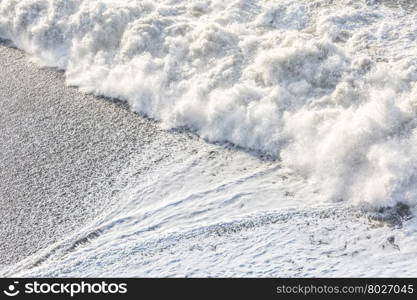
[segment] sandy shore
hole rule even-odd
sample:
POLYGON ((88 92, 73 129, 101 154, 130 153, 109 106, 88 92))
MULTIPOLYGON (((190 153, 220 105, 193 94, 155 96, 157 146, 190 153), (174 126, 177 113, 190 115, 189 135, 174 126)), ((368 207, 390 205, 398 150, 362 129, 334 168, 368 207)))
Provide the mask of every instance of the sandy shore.
POLYGON ((99 214, 108 203, 115 192, 114 182, 119 173, 134 155, 141 151, 141 136, 151 136, 159 132, 152 123, 139 117, 120 105, 89 95, 80 94, 75 88, 65 86, 63 73, 48 69, 41 69, 29 62, 26 56, 19 50, 8 48, 1 44, 0 49, 0 235, 0 266, 13 263, 31 254, 63 236, 72 232, 99 214))

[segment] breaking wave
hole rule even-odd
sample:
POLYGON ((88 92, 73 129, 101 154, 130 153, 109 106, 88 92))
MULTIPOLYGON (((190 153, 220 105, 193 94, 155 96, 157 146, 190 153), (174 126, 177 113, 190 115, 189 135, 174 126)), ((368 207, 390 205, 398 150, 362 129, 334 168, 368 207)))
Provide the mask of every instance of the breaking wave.
POLYGON ((187 127, 209 141, 226 142, 270 154, 282 160, 282 164, 318 184, 328 199, 349 201, 353 203, 366 202, 377 205, 393 205, 399 202, 415 205, 417 196, 417 13, 410 1, 332 0, 296 1, 213 0, 209 1, 190 0, 130 1, 104 0, 0 0, 0 37, 10 40, 40 64, 65 69, 67 83, 78 87, 83 91, 125 100, 133 110, 158 120, 167 128, 187 127))

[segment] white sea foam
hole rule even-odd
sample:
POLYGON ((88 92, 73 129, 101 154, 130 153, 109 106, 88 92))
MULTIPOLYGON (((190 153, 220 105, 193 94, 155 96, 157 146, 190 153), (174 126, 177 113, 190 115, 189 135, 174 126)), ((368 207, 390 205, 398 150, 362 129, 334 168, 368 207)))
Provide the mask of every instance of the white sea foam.
POLYGON ((124 1, 110 0, 0 0, 0 37, 11 40, 41 64, 66 69, 67 84, 78 86, 84 91, 124 99, 136 111, 161 121, 166 128, 186 126, 210 141, 223 141, 278 156, 283 164, 316 183, 328 199, 389 205, 400 201, 414 205, 417 198, 417 51, 417 12, 407 9, 408 1, 401 1, 404 7, 392 5, 393 1, 340 1, 318 0, 311 1, 197 0, 124 1))

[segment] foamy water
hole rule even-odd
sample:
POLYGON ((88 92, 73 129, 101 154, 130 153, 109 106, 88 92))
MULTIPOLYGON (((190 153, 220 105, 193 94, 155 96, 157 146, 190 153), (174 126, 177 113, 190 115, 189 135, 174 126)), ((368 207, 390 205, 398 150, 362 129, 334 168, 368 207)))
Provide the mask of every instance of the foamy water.
POLYGON ((210 141, 227 141, 242 147, 263 151, 280 157, 284 164, 313 179, 325 187, 329 198, 355 202, 364 201, 380 204, 390 204, 400 201, 414 204, 417 191, 413 183, 416 177, 416 87, 416 12, 391 5, 393 1, 250 1, 70 1, 66 0, 34 1, 2 0, 0 5, 0 35, 11 40, 43 64, 66 69, 67 84, 79 86, 82 90, 126 100, 134 110, 161 121, 167 127, 186 126, 210 141))
MULTIPOLYGON (((80 0, 0 0, 0 37, 11 41, 39 64, 64 69, 67 84, 77 86, 83 91, 120 99, 128 102, 132 110, 157 120, 166 128, 187 128, 210 142, 225 142, 276 158, 276 162, 258 162, 250 155, 233 149, 230 160, 218 155, 213 165, 192 155, 190 165, 175 164, 174 171, 162 171, 150 174, 151 182, 137 184, 127 190, 121 207, 82 233, 99 232, 100 238, 84 249, 66 254, 67 262, 53 269, 54 263, 32 274, 108 275, 117 267, 122 275, 223 275, 250 274, 246 262, 265 250, 264 265, 280 252, 273 247, 280 243, 290 246, 292 230, 297 227, 302 232, 309 227, 308 215, 300 223, 291 220, 286 242, 273 238, 273 233, 282 231, 285 226, 264 231, 265 236, 271 235, 271 242, 260 249, 249 246, 248 257, 236 260, 205 251, 207 264, 231 262, 236 268, 228 273, 219 268, 206 273, 197 268, 178 272, 178 261, 167 255, 164 263, 153 260, 138 273, 115 261, 128 258, 137 261, 142 248, 151 249, 149 238, 168 236, 176 241, 185 239, 195 242, 194 230, 210 231, 215 224, 235 224, 250 216, 264 220, 266 211, 281 220, 282 210, 294 206, 313 207, 330 205, 332 210, 364 203, 373 206, 392 206, 403 202, 413 207, 417 200, 417 12, 410 1, 287 0, 273 1, 236 0, 232 1, 165 0, 153 1, 80 0), (221 175, 221 183, 207 180, 202 171, 213 172, 225 164, 229 173, 221 175), (97 271, 96 253, 101 253, 106 268, 97 271), (185 180, 191 184, 178 192, 178 183, 185 180), (165 265, 173 268, 172 272, 159 270, 165 265), (276 184, 276 178, 292 178, 276 184), (111 245, 107 252, 102 245, 111 245)), ((326 273, 330 263, 318 259, 326 255, 343 255, 343 243, 330 246, 330 252, 317 246, 317 268, 297 272, 297 264, 288 266, 281 272, 256 268, 255 275, 342 275, 349 263, 332 262, 333 273, 326 273)), ((357 225, 349 218, 346 222, 355 233, 346 237, 363 259, 353 260, 365 273, 370 264, 362 264, 372 251, 371 244, 384 244, 391 231, 372 231, 375 238, 366 239, 367 222, 357 225)), ((190 243, 177 251, 182 258, 179 264, 197 266, 199 261, 188 261, 190 243)), ((303 244, 308 237, 299 233, 300 239, 288 249, 303 251, 303 244)), ((413 225, 408 231, 399 233, 408 244, 413 243, 413 225)), ((379 258, 385 263, 396 257, 396 247, 389 243, 392 254, 379 258)), ((343 232, 343 228, 334 223, 334 232, 343 232)), ((234 244, 225 246, 233 257, 234 244)), ((406 251, 403 262, 413 257, 406 251)), ((328 228, 320 223, 314 228, 328 228)), ((213 244, 227 243, 224 239, 213 244)))

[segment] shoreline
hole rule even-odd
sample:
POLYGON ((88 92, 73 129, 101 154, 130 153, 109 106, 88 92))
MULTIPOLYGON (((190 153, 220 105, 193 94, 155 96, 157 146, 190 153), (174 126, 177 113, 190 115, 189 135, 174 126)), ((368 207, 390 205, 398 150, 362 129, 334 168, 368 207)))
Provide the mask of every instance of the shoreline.
POLYGON ((115 182, 123 168, 141 150, 141 135, 154 135, 158 130, 156 125, 121 106, 80 92, 76 88, 65 86, 64 75, 50 69, 42 69, 28 61, 22 51, 7 47, 7 43, 1 41, 0 46, 0 149, 1 156, 0 165, 0 234, 4 237, 0 249, 0 266, 10 265, 32 254, 84 225, 99 215, 117 191, 115 182))

